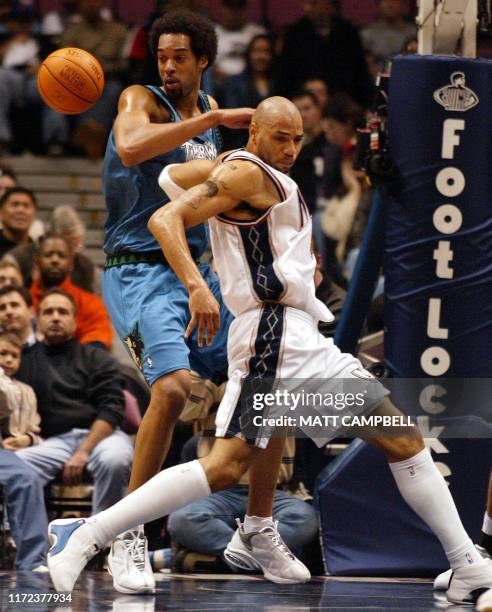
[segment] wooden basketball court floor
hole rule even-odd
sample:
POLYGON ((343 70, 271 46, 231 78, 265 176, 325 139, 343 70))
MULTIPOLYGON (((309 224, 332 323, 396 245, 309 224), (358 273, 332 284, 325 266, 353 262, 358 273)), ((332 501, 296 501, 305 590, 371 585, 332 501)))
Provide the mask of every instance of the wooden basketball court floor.
POLYGON ((35 611, 77 612, 81 611, 100 612, 110 611, 127 612, 183 611, 223 612, 264 610, 270 612, 307 611, 359 611, 368 610, 417 612, 438 610, 457 611, 472 611, 471 607, 451 605, 446 602, 444 595, 438 598, 434 595, 431 580, 408 579, 319 577, 304 585, 277 585, 258 577, 249 576, 178 574, 156 573, 157 587, 155 595, 144 596, 122 595, 113 589, 111 577, 105 572, 85 571, 79 579, 72 594, 71 602, 56 603, 49 575, 17 572, 0 572, 0 609, 8 611, 30 610, 35 611))

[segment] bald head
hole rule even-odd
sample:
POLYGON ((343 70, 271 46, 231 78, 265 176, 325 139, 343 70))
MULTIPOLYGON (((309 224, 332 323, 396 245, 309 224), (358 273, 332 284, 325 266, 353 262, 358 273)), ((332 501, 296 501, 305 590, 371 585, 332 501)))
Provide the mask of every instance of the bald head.
POLYGON ((250 136, 246 149, 255 154, 275 168, 283 172, 288 172, 294 163, 302 146, 303 132, 302 118, 296 106, 286 98, 276 96, 268 98, 259 104, 253 116, 250 128, 250 136))
POLYGON ((294 123, 297 121, 302 121, 296 106, 289 99, 279 96, 275 96, 266 99, 260 103, 253 114, 252 120, 260 129, 264 125, 272 126, 280 122, 291 121, 294 123))

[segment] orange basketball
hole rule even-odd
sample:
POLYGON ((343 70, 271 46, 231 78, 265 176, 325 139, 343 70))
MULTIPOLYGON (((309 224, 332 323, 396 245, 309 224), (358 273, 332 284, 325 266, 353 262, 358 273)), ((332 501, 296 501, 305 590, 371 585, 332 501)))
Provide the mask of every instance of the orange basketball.
POLYGON ((101 95, 104 87, 104 74, 100 64, 96 58, 89 53, 79 48, 63 48, 57 50, 48 56, 42 63, 39 70, 37 79, 38 89, 42 98, 46 104, 54 110, 66 114, 76 114, 86 111, 95 104, 101 95))

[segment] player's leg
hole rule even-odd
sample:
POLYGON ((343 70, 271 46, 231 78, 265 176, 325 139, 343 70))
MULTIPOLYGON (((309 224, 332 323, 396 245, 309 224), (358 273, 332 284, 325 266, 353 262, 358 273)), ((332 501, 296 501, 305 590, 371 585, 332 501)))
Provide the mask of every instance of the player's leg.
POLYGON ((179 370, 161 377, 152 384, 150 403, 143 417, 136 436, 134 458, 129 486, 129 492, 134 491, 161 470, 170 447, 175 426, 181 412, 185 404, 191 388, 191 378, 188 370, 179 370))
MULTIPOLYGON (((420 433, 416 427, 408 427, 395 433, 387 428, 378 431, 370 428, 366 431, 358 432, 366 441, 379 447, 385 452, 392 472, 401 495, 418 516, 429 526, 440 541, 454 573, 447 591, 448 599, 456 603, 474 603, 482 591, 492 587, 492 569, 476 549, 464 528, 446 482, 434 463, 429 452, 425 447, 420 433)), ((372 413, 374 416, 383 415, 397 416, 402 414, 386 397, 372 413)))
MULTIPOLYGON (((151 401, 137 433, 129 490, 132 491, 159 472, 169 449, 175 424, 185 404, 191 385, 189 370, 188 348, 184 340, 184 334, 189 316, 186 291, 169 268, 161 265, 140 263, 113 267, 105 270, 103 280, 104 297, 114 325, 121 340, 126 346, 134 361, 143 373, 151 389, 151 401), (165 292, 161 287, 169 287, 165 292)), ((111 548, 108 564, 116 590, 125 593, 153 591, 155 582, 147 552, 147 543, 142 524, 129 532, 121 533, 111 548)))
POLYGON ((236 437, 217 440, 210 454, 205 458, 178 465, 162 471, 112 507, 88 519, 65 519, 53 521, 50 525, 49 532, 51 546, 48 556, 48 564, 55 588, 60 591, 71 591, 78 576, 86 564, 99 550, 113 540, 118 534, 125 533, 140 525, 165 515, 209 494, 235 484, 249 467, 260 448, 248 444, 236 437))

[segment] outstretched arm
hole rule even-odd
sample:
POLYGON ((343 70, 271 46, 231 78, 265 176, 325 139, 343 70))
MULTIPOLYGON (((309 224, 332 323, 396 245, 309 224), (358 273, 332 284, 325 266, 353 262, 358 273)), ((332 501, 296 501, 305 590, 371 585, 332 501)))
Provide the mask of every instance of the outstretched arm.
POLYGON ((192 257, 185 233, 185 229, 202 223, 216 215, 233 209, 242 201, 251 201, 258 196, 259 186, 263 184, 261 169, 250 162, 237 161, 223 163, 212 171, 205 182, 189 189, 179 197, 156 211, 149 220, 148 227, 159 243, 169 264, 189 291, 189 304, 191 315, 191 320, 186 332, 187 337, 198 324, 198 344, 202 346, 206 327, 206 343, 211 343, 220 326, 219 306, 209 289, 192 257))
POLYGON ((210 111, 182 121, 158 123, 152 121, 152 117, 156 111, 154 94, 142 86, 134 85, 124 90, 120 97, 118 108, 118 114, 114 126, 115 142, 118 153, 126 166, 133 166, 174 149, 181 145, 185 142, 210 128, 222 125, 234 128, 248 127, 254 110, 248 108, 224 110, 215 109, 210 111))

